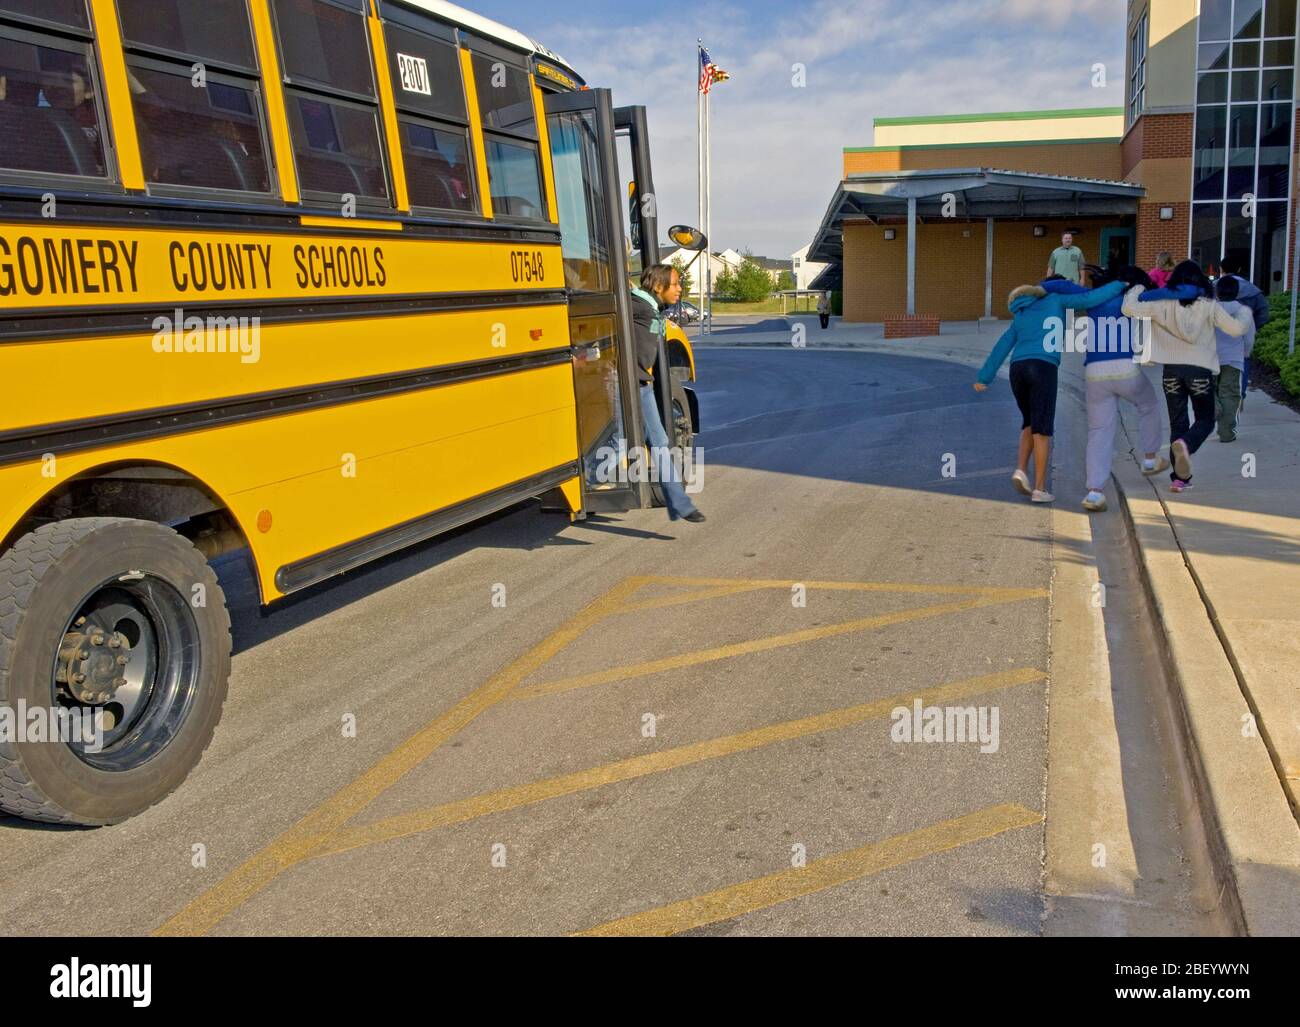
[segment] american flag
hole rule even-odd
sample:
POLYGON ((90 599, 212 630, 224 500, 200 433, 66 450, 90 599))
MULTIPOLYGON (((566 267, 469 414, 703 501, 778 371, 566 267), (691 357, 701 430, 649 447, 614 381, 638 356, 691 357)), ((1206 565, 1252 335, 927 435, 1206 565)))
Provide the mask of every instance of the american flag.
POLYGON ((707 50, 703 46, 699 47, 700 69, 699 92, 708 94, 713 84, 726 81, 730 78, 729 74, 714 64, 707 50))

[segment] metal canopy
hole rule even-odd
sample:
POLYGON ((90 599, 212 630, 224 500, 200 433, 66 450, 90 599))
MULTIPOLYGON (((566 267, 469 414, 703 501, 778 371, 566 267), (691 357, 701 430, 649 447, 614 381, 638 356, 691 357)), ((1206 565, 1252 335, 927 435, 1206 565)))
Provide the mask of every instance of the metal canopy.
MULTIPOLYGON (((1121 216, 1136 214, 1138 202, 1145 194, 1145 187, 1134 183, 982 168, 863 173, 851 176, 840 184, 819 228, 806 259, 840 266, 843 256, 843 227, 846 220, 867 220, 877 224, 883 219, 907 218, 909 200, 914 200, 918 219, 945 220, 944 209, 949 193, 955 200, 959 220, 1121 216)), ((817 284, 829 286, 836 275, 823 272, 817 284)))

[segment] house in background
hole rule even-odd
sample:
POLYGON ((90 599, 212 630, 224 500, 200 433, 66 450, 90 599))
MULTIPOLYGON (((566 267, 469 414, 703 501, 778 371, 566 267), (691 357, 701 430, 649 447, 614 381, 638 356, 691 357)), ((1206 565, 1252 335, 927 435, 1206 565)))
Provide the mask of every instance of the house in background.
POLYGON ((808 290, 813 288, 813 281, 829 266, 826 264, 807 260, 811 247, 811 243, 792 255, 792 268, 796 290, 808 290))

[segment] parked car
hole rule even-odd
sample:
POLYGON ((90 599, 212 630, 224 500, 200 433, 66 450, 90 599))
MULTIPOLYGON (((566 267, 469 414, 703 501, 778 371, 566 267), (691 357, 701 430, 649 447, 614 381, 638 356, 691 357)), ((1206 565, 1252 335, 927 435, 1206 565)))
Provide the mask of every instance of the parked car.
POLYGON ((700 310, 692 303, 683 299, 676 304, 664 310, 666 316, 681 325, 688 325, 700 322, 702 318, 707 319, 707 315, 702 315, 700 310))

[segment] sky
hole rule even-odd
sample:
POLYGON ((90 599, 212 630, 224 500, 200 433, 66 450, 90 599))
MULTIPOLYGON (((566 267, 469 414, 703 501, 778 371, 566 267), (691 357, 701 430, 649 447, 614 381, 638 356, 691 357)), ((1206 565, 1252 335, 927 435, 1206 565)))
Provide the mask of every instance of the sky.
POLYGON ((732 248, 782 260, 810 242, 841 178, 843 147, 872 145, 873 118, 1123 105, 1126 0, 740 0, 665 4, 584 0, 561 4, 524 0, 460 0, 461 5, 519 30, 566 58, 590 85, 612 88, 615 103, 647 105, 661 224, 696 223, 696 40, 701 37, 716 63, 733 76, 713 91, 713 250, 732 248), (1094 86, 1094 64, 1105 64, 1105 86, 1094 86), (805 86, 795 86, 795 64, 804 66, 805 86))

